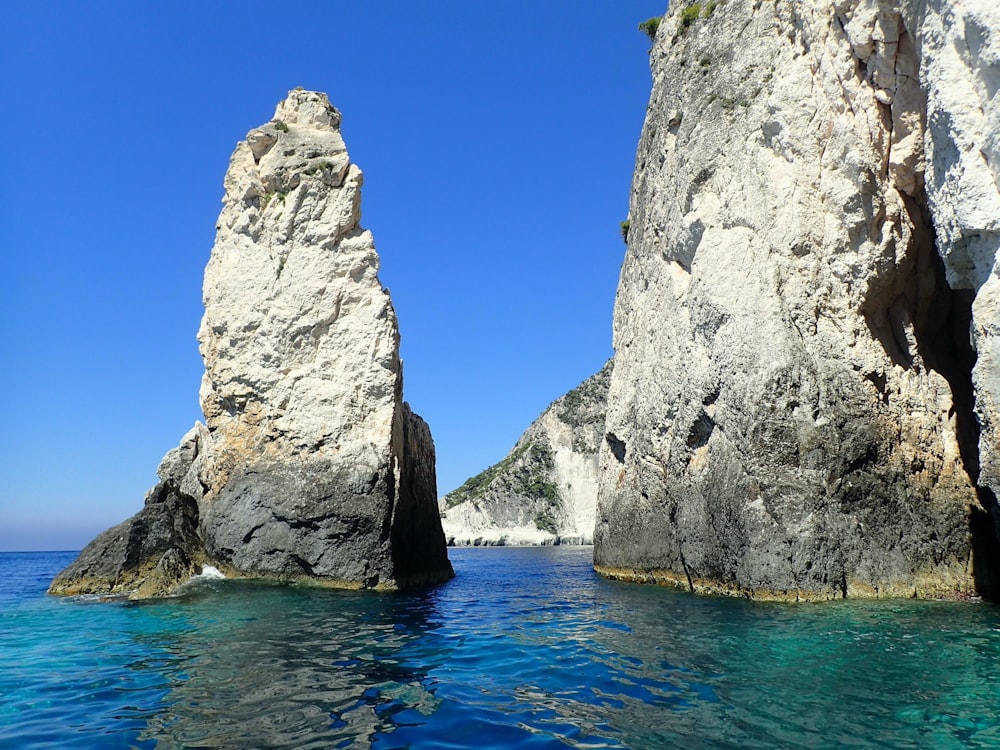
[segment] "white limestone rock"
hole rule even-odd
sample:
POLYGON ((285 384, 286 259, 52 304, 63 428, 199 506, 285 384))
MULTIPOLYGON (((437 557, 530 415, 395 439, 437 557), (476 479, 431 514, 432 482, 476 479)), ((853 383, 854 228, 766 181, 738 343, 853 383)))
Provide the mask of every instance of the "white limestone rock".
POLYGON ((251 131, 231 156, 216 239, 203 279, 205 312, 198 335, 205 371, 199 392, 206 425, 197 425, 160 464, 161 485, 196 501, 199 535, 205 547, 197 554, 230 577, 257 576, 338 586, 392 589, 441 581, 453 576, 437 511, 433 444, 428 428, 404 403, 398 327, 390 298, 378 279, 379 260, 371 234, 360 226, 361 169, 350 162, 340 131, 340 115, 324 94, 295 89, 278 106, 273 121, 251 131))
POLYGON ((965 595, 995 587, 997 540, 985 519, 994 506, 994 424, 996 302, 993 296, 997 191, 990 148, 995 148, 996 13, 984 1, 726 0, 717 3, 673 4, 660 26, 651 54, 653 89, 638 152, 630 208, 630 230, 614 315, 615 368, 610 388, 595 545, 595 566, 610 577, 667 582, 695 590, 792 600, 856 596, 965 595), (983 426, 984 486, 978 486, 980 422, 983 426))
POLYGON ((443 527, 449 546, 474 546, 592 544, 597 497, 598 449, 604 433, 605 404, 612 365, 610 360, 600 371, 575 389, 556 400, 531 424, 506 457, 443 498, 440 503, 443 527))

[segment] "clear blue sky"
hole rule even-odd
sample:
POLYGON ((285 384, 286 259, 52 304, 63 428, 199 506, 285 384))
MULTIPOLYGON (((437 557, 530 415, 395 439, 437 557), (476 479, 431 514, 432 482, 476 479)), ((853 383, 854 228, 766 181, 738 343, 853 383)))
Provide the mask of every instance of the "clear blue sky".
POLYGON ((430 424, 437 446, 440 495, 502 457, 532 420, 554 399, 596 371, 611 354, 612 301, 624 250, 618 227, 626 215, 635 151, 649 93, 648 42, 636 24, 666 10, 666 0, 470 2, 199 2, 11 3, 0 25, 0 242, 4 291, 0 300, 0 437, 0 549, 73 549, 140 509, 161 457, 200 416, 197 394, 202 367, 195 337, 201 314, 201 276, 211 248, 229 154, 248 130, 270 119, 277 102, 296 86, 325 91, 343 114, 343 133, 353 160, 365 171, 362 224, 372 230, 400 322, 406 398, 430 424))

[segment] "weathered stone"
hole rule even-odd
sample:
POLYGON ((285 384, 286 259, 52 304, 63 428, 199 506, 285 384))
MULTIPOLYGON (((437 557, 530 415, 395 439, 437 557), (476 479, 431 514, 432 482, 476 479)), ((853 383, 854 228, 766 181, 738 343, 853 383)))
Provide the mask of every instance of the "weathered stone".
POLYGON ((660 26, 651 55, 653 90, 637 155, 627 250, 614 312, 615 367, 610 389, 595 546, 595 566, 605 575, 668 582, 695 590, 784 599, 818 599, 845 596, 960 596, 991 588, 997 541, 983 515, 995 507, 989 465, 996 380, 984 356, 995 341, 996 305, 983 295, 995 258, 996 181, 968 145, 996 140, 956 123, 970 117, 982 123, 995 113, 993 52, 975 58, 955 40, 971 28, 982 50, 992 50, 1000 26, 984 2, 727 1, 700 6, 673 4, 660 26), (954 77, 984 106, 949 108, 954 77), (965 263, 952 224, 977 237, 974 262, 965 263), (983 424, 984 472, 980 482, 979 425, 983 424), (966 144, 957 157, 946 153, 954 142, 966 144), (963 66, 947 61, 957 48, 963 66))
POLYGON ((180 444, 165 455, 157 469, 157 475, 162 482, 171 483, 183 493, 194 498, 201 497, 205 488, 200 484, 199 476, 205 448, 208 444, 209 432, 203 424, 197 422, 181 440, 180 444))
POLYGON ((597 494, 598 451, 603 435, 607 391, 612 365, 610 360, 600 372, 554 402, 529 427, 502 461, 469 480, 461 487, 445 496, 440 503, 443 527, 449 544, 458 546, 546 544, 592 544, 597 494))
POLYGON ((405 453, 409 459, 400 477, 400 492, 393 515, 390 529, 391 551, 395 577, 399 585, 421 586, 437 582, 453 574, 445 548, 445 540, 437 507, 436 454, 430 430, 426 422, 411 411, 409 405, 404 403, 404 437, 405 453))
POLYGON ((198 533, 198 507, 195 499, 182 493, 171 483, 161 482, 150 491, 143 509, 130 519, 102 533, 83 550, 76 560, 55 578, 50 587, 50 593, 65 595, 90 594, 144 598, 169 594, 178 584, 199 573, 204 560, 204 553, 198 533))
MULTIPOLYGON (((296 89, 279 105, 271 122, 250 132, 234 151, 225 180, 226 194, 204 280, 205 312, 198 335, 205 370, 199 394, 206 425, 196 425, 163 460, 158 470, 162 484, 195 501, 198 540, 178 552, 197 553, 230 576, 256 576, 348 587, 390 589, 442 581, 452 576, 437 512, 433 443, 426 425, 404 403, 398 327, 389 296, 377 277, 379 261, 370 232, 359 226, 362 171, 350 161, 339 130, 340 115, 323 94, 296 89)), ((170 557, 160 577, 181 584, 187 572, 170 557)), ((142 535, 141 515, 129 522, 132 536, 142 535)), ((142 584, 142 570, 131 575, 142 584)))
MULTIPOLYGON (((920 35, 921 59, 920 79, 927 94, 927 194, 936 233, 938 254, 943 258, 949 284, 971 302, 971 335, 975 365, 972 371, 972 393, 964 397, 975 399, 975 419, 968 418, 971 427, 980 427, 978 450, 965 451, 972 475, 977 476, 984 507, 992 512, 994 523, 1000 534, 1000 507, 995 500, 1000 492, 1000 295, 1000 270, 997 265, 1000 246, 1000 83, 1000 7, 988 0, 965 0, 961 2, 928 2, 921 18, 920 35)), ((999 566, 983 563, 978 572, 984 586, 1000 591, 999 566)), ((984 537, 990 520, 979 513, 974 520, 984 537)), ((980 543, 984 561, 997 552, 980 543)))

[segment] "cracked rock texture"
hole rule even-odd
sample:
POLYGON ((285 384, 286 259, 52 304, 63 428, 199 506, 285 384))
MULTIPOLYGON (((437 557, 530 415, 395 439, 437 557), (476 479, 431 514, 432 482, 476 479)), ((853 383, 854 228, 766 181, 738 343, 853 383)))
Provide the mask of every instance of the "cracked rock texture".
POLYGON ((609 577, 674 584, 692 590, 781 599, 995 594, 997 573, 996 493, 1000 488, 996 401, 1000 387, 998 247, 1000 144, 1000 11, 988 0, 880 2, 873 0, 725 0, 715 3, 674 3, 660 25, 651 53, 653 89, 638 150, 630 207, 630 229, 614 314, 615 359, 601 460, 594 566, 609 577))
POLYGON ((205 370, 199 395, 206 423, 197 425, 161 463, 158 483, 140 514, 100 536, 51 584, 53 593, 117 593, 142 596, 167 593, 207 561, 231 576, 254 576, 346 587, 396 589, 442 581, 453 576, 437 511, 434 446, 427 425, 404 403, 398 327, 389 295, 378 280, 378 260, 371 233, 360 226, 361 169, 350 162, 340 131, 340 114, 323 94, 295 89, 278 106, 272 121, 250 132, 233 153, 225 180, 225 196, 203 288, 205 312, 198 335, 205 370), (153 582, 144 571, 158 569, 170 550, 177 561, 153 582))
POLYGON ((592 544, 597 497, 598 451, 604 432, 606 400, 612 365, 610 360, 602 369, 579 386, 555 401, 529 427, 504 459, 472 478, 441 500, 442 523, 449 546, 503 545, 592 544))

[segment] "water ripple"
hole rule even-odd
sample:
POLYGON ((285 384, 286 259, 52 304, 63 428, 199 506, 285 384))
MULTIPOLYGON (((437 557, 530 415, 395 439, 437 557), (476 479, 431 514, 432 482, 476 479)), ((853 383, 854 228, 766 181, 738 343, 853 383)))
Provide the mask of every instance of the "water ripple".
POLYGON ((1000 747, 1000 611, 991 606, 926 602, 854 603, 791 606, 689 596, 670 591, 601 580, 591 570, 588 549, 458 550, 451 553, 459 578, 430 592, 402 595, 326 591, 225 581, 200 581, 181 599, 152 603, 90 603, 44 596, 46 581, 69 559, 64 556, 0 556, 0 746, 22 748, 557 748, 977 748, 1000 747))

